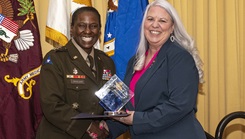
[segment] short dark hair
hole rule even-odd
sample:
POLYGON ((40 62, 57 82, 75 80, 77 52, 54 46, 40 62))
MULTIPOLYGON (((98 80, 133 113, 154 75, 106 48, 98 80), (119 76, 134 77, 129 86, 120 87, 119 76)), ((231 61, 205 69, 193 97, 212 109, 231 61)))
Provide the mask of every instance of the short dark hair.
POLYGON ((98 18, 99 23, 99 27, 101 27, 101 17, 98 11, 94 7, 88 6, 83 6, 85 7, 81 7, 76 10, 75 11, 72 15, 71 27, 72 26, 73 26, 75 21, 78 17, 79 14, 83 12, 92 12, 96 14, 98 18))

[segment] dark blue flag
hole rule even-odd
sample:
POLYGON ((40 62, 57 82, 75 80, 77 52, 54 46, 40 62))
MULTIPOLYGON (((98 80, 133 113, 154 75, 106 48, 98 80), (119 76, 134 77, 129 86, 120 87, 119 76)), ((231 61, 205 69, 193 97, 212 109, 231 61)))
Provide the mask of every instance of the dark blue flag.
POLYGON ((115 34, 116 24, 116 20, 117 12, 115 11, 108 11, 107 15, 107 19, 105 28, 104 43, 104 52, 108 54, 109 56, 113 56, 114 55, 115 45, 115 34))
MULTIPOLYGON (((129 59, 135 54, 137 47, 139 39, 141 23, 142 22, 143 14, 145 9, 148 4, 148 0, 119 0, 118 7, 116 11, 116 15, 110 16, 113 17, 114 21, 111 21, 112 18, 107 17, 107 22, 106 24, 111 24, 115 27, 111 27, 112 31, 114 30, 114 32, 111 37, 115 36, 115 45, 113 53, 111 48, 113 44, 105 46, 104 47, 104 51, 106 48, 110 52, 109 54, 113 55, 112 57, 116 65, 116 73, 119 78, 123 80, 125 75, 127 64, 129 59), (110 23, 108 23, 108 21, 110 19, 110 23), (111 22, 114 22, 113 25, 111 22)), ((109 32, 105 31, 105 37, 107 37, 109 32)), ((107 43, 105 40, 105 45, 110 43, 107 43)), ((110 39, 111 42, 113 42, 113 39, 110 39)))

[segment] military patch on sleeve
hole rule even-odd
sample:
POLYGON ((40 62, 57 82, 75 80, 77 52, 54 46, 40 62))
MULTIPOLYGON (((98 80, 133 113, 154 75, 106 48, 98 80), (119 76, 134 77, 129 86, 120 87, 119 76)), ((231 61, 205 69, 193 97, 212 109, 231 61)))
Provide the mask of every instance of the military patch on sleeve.
POLYGON ((53 64, 51 59, 49 55, 44 64, 53 64))

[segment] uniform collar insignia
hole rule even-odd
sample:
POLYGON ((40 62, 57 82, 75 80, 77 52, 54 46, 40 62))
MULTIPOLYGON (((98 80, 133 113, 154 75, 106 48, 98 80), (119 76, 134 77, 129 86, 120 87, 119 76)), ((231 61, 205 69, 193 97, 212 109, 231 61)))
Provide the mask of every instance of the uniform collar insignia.
POLYGON ((73 59, 77 59, 78 57, 79 56, 74 56, 73 59))

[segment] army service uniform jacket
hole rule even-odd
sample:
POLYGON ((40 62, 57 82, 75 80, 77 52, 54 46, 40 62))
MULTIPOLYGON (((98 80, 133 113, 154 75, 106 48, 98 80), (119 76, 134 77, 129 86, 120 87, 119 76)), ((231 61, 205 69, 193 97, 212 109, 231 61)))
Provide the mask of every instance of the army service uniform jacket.
POLYGON ((90 138, 86 131, 92 120, 83 119, 75 120, 71 120, 71 116, 72 117, 82 112, 84 113, 97 114, 103 114, 103 108, 98 104, 99 100, 94 93, 101 88, 106 81, 113 75, 115 74, 115 66, 111 58, 107 56, 104 52, 96 49, 94 51, 94 58, 96 69, 96 76, 95 78, 91 70, 84 59, 76 48, 70 40, 65 46, 55 50, 52 50, 45 56, 41 70, 40 78, 41 78, 40 92, 41 100, 41 104, 44 115, 40 124, 37 135, 36 139, 86 139, 90 138))

